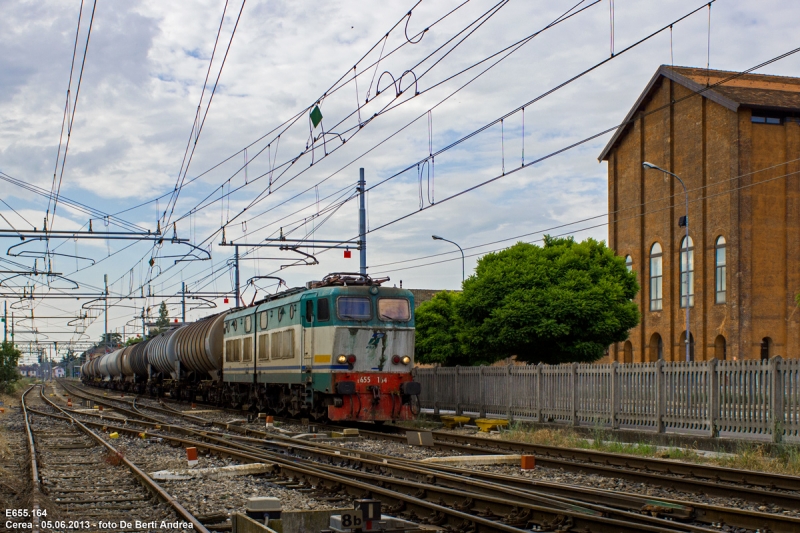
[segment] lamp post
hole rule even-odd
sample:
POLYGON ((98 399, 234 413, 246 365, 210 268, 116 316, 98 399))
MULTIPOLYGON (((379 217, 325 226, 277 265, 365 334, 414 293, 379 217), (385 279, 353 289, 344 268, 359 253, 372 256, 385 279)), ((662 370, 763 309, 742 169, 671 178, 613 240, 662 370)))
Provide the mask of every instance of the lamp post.
POLYGON ((432 240, 442 240, 454 244, 460 250, 462 257, 462 284, 465 279, 465 259, 463 250, 458 244, 453 241, 444 238, 437 235, 432 235, 432 240))
MULTIPOLYGON (((690 317, 689 270, 688 266, 689 256, 689 201, 688 192, 684 182, 679 176, 658 166, 648 162, 641 163, 645 169, 652 169, 660 171, 677 179, 683 188, 685 199, 685 230, 685 239, 687 251, 687 259, 686 272, 687 276, 686 280, 687 284, 685 315, 685 357, 687 362, 691 361, 690 354, 690 317)), ((678 254, 682 253, 681 249, 678 254)))

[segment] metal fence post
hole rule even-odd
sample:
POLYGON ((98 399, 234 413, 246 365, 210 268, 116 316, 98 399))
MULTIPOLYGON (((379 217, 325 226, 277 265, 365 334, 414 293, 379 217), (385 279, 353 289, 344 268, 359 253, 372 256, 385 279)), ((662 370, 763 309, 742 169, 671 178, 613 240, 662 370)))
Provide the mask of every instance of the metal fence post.
POLYGON ((433 397, 434 415, 437 416, 440 414, 439 402, 438 398, 439 382, 439 376, 438 372, 439 366, 433 368, 433 397))
POLYGON ((575 362, 571 364, 570 372, 571 376, 571 422, 573 426, 578 426, 577 409, 578 397, 577 384, 577 373, 578 363, 575 362))
POLYGON ((718 437, 718 432, 717 421, 719 417, 720 394, 719 379, 717 368, 718 361, 715 357, 707 362, 707 369, 708 377, 707 381, 709 389, 708 392, 707 405, 708 413, 707 413, 710 432, 710 437, 718 437))
POLYGON ((457 364, 456 368, 455 379, 455 385, 457 393, 456 396, 456 407, 455 411, 456 415, 460 415, 463 413, 462 408, 462 385, 460 382, 460 372, 461 366, 457 364))
POLYGON ((513 409, 512 372, 513 367, 510 363, 506 368, 506 384, 505 388, 507 395, 507 418, 510 423, 513 422, 513 414, 512 407, 513 409))
POLYGON ((485 366, 481 365, 479 368, 479 374, 478 378, 480 395, 479 398, 480 405, 479 406, 479 418, 485 418, 486 414, 485 389, 485 366))
POLYGON ((659 359, 656 364, 656 374, 655 378, 656 382, 656 433, 664 433, 664 418, 666 415, 666 390, 665 376, 663 371, 664 367, 664 359, 659 359))
POLYGON ((541 362, 536 365, 535 372, 536 389, 535 406, 536 418, 539 423, 543 422, 542 417, 542 401, 543 397, 542 386, 543 382, 542 375, 542 364, 541 362))
POLYGON ((782 442, 785 423, 784 414, 784 381, 782 371, 782 358, 779 356, 774 356, 769 362, 771 378, 770 403, 772 418, 771 422, 772 438, 773 442, 778 443, 782 442))
POLYGON ((610 406, 610 422, 612 429, 619 429, 619 421, 618 414, 620 406, 620 399, 621 395, 618 371, 619 363, 615 360, 610 367, 610 387, 611 391, 610 406))

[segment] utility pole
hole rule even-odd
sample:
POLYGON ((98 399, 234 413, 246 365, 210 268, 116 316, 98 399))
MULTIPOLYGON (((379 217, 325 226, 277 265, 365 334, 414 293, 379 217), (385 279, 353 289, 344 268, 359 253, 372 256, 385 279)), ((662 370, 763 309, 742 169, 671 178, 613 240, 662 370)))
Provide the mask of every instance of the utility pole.
POLYGON ((8 330, 8 326, 7 321, 8 323, 7 301, 4 301, 4 315, 3 319, 4 331, 4 343, 7 342, 8 330))
POLYGON ((235 270, 234 274, 235 292, 235 307, 239 307, 240 295, 240 283, 239 260, 239 245, 234 243, 234 262, 235 270))
POLYGON ((104 300, 105 310, 104 315, 105 319, 104 328, 105 353, 109 353, 109 348, 108 325, 108 275, 104 273, 104 283, 105 287, 104 296, 104 300))
POLYGON ((360 168, 360 175, 358 188, 360 197, 359 218, 359 233, 360 255, 360 274, 366 275, 367 271, 366 254, 366 220, 365 197, 365 175, 364 168, 360 168))
POLYGON ((185 300, 186 296, 186 286, 185 282, 182 282, 182 323, 186 323, 186 304, 185 300))
POLYGON ((146 320, 145 309, 143 306, 142 311, 142 329, 143 327, 142 334, 142 340, 144 341, 146 337, 146 320))

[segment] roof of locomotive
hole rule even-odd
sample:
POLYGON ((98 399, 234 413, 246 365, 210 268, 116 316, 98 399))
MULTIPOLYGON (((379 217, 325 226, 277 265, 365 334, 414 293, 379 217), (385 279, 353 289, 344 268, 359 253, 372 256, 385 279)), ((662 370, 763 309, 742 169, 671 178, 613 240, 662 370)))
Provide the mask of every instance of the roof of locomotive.
POLYGON ((383 287, 379 285, 365 285, 355 286, 334 285, 314 288, 296 288, 288 290, 256 303, 251 306, 231 310, 227 316, 233 318, 248 315, 258 311, 271 309, 300 301, 305 294, 312 293, 317 297, 351 295, 355 296, 402 297, 409 299, 413 310, 414 297, 412 292, 406 289, 391 287, 383 287))

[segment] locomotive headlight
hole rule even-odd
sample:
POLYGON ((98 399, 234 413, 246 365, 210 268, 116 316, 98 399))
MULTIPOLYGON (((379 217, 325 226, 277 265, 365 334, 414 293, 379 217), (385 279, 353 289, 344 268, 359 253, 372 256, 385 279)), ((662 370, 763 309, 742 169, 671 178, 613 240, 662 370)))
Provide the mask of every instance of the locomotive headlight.
POLYGON ((404 356, 402 359, 402 363, 405 365, 406 365, 410 364, 411 360, 412 359, 408 356, 404 356))
POLYGON ((347 358, 344 354, 337 356, 337 363, 340 364, 346 364, 347 362, 347 358))

